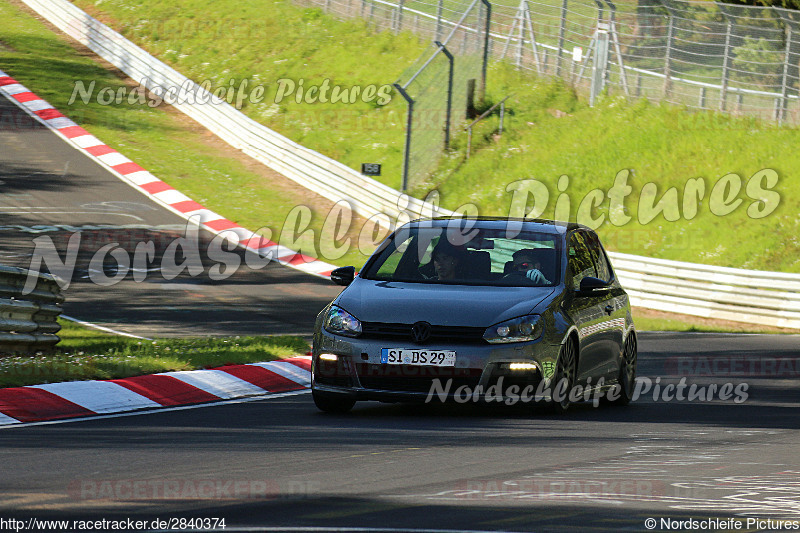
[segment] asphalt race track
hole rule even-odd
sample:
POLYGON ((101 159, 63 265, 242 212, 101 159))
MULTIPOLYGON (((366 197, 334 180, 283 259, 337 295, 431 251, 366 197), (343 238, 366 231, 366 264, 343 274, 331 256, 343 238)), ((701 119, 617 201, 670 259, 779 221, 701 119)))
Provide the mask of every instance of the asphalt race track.
MULTIPOLYGON (((334 416, 318 413, 307 393, 212 406, 66 422, 0 428, 0 530, 13 529, 9 520, 53 519, 58 520, 144 520, 155 530, 154 519, 196 518, 225 519, 226 530, 330 531, 335 528, 488 530, 497 531, 646 531, 646 519, 657 519, 655 531, 668 531, 660 519, 742 520, 742 527, 706 528, 718 531, 744 531, 747 518, 800 520, 800 469, 797 461, 800 438, 800 336, 641 333, 639 374, 661 388, 654 398, 652 389, 628 408, 574 406, 566 416, 533 415, 520 406, 431 405, 419 406, 360 404, 348 415, 334 416), (741 404, 712 393, 712 401, 664 401, 660 392, 682 380, 700 387, 747 384, 746 398, 741 404)), ((156 276, 139 284, 129 280, 105 289, 89 283, 86 256, 104 239, 173 238, 184 224, 182 219, 157 206, 44 129, 21 120, 0 132, 0 263, 27 267, 35 236, 48 235, 63 247, 74 229, 103 224, 117 228, 83 231, 95 237, 83 253, 67 297, 66 314, 148 336, 169 334, 310 333, 314 314, 339 291, 333 285, 279 266, 240 272, 223 282, 185 275, 169 282, 156 276)), ((10 104, 0 100, 0 113, 15 113, 10 104)), ((71 523, 55 530, 86 530, 71 523)), ((748 531, 766 530, 756 522, 748 531)))
MULTIPOLYGON (((331 416, 317 412, 308 393, 244 403, 133 416, 0 430, 0 448, 5 467, 0 482, 0 517, 84 520, 88 519, 224 518, 229 531, 235 528, 318 528, 318 532, 347 527, 525 531, 645 531, 646 518, 696 519, 800 518, 800 479, 797 466, 798 410, 797 378, 739 376, 687 376, 690 383, 750 382, 749 397, 745 402, 663 402, 646 395, 625 409, 576 404, 566 416, 531 415, 521 407, 457 405, 408 406, 359 403, 351 414, 331 416)), ((639 373, 663 384, 678 382, 674 357, 696 362, 721 357, 761 354, 766 343, 772 346, 769 357, 799 362, 800 337, 642 333, 639 373)))
POLYGON ((186 220, 155 203, 29 117, 0 95, 0 201, 0 264, 26 268, 30 266, 35 237, 50 237, 64 259, 69 239, 78 231, 82 232, 80 252, 72 284, 66 293, 65 314, 148 337, 174 335, 309 334, 315 315, 340 291, 331 283, 273 263, 255 271, 244 265, 233 276, 221 281, 213 281, 207 276, 210 263, 204 253, 211 235, 204 232, 199 235, 198 248, 206 268, 202 275, 192 276, 188 271, 168 282, 162 277, 158 260, 166 247, 176 239, 186 234, 186 220), (117 284, 102 289, 88 279, 91 258, 105 244, 117 242, 133 257, 137 243, 154 241, 157 255, 144 282, 136 283, 130 277, 117 284))

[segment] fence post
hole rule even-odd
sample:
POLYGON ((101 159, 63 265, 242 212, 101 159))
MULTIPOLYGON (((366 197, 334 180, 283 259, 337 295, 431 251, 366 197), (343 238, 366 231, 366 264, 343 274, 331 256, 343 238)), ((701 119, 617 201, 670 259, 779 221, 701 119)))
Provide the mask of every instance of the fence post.
POLYGON ((706 86, 705 88, 704 86, 700 88, 699 100, 698 104, 699 108, 704 109, 706 106, 706 86))
POLYGON ((797 18, 797 12, 773 7, 773 10, 779 14, 784 25, 785 29, 786 42, 781 85, 781 104, 776 119, 780 125, 785 120, 788 106, 789 78, 789 71, 791 67, 791 50, 793 42, 795 26, 799 23, 791 17, 797 18))
POLYGON ((401 187, 401 192, 405 192, 408 187, 408 180, 410 157, 411 142, 412 136, 413 108, 414 101, 401 85, 396 83, 392 84, 406 101, 408 105, 407 121, 406 128, 406 138, 404 152, 401 187))
POLYGON ((556 72, 556 76, 561 76, 562 53, 565 37, 567 10, 567 4, 568 0, 562 0, 561 12, 561 16, 557 49, 556 72))
POLYGON ((728 85, 728 79, 730 55, 730 45, 732 30, 732 21, 731 17, 723 6, 718 4, 720 9, 727 21, 722 73, 721 78, 721 84, 720 95, 719 110, 724 112, 726 109, 726 104, 728 85))
POLYGON ((486 7, 486 18, 484 30, 484 39, 483 60, 479 93, 479 98, 482 102, 485 97, 488 64, 490 41, 490 30, 492 10, 492 6, 489 0, 482 0, 482 2, 486 7))
POLYGON ((596 33, 597 37, 593 67, 589 106, 594 106, 597 98, 603 91, 605 84, 608 58, 609 44, 609 35, 606 24, 599 23, 598 28, 596 33))
POLYGON ((610 11, 609 20, 609 25, 611 36, 615 49, 620 71, 620 80, 626 97, 630 97, 630 93, 628 85, 622 53, 615 22, 616 12, 616 5, 610 0, 604 0, 608 6, 610 11))
POLYGON ((592 68, 592 75, 590 89, 590 97, 589 106, 594 106, 597 98, 603 90, 605 84, 609 45, 609 25, 603 22, 603 6, 600 0, 595 0, 598 10, 597 26, 595 32, 594 45, 594 58, 592 68))
POLYGON ((521 11, 518 11, 517 15, 518 19, 518 41, 517 45, 516 66, 519 70, 521 68, 524 46, 523 47, 524 39, 524 19, 521 11))
POLYGON ((396 24, 395 33, 399 33, 402 29, 403 9, 405 0, 399 0, 397 6, 397 11, 396 24))
POLYGON ((437 9, 436 32, 434 41, 437 41, 441 39, 442 22, 443 0, 439 0, 438 3, 437 9))
POLYGON ((445 45, 437 41, 435 43, 445 55, 447 57, 449 64, 446 113, 444 144, 444 150, 449 150, 450 132, 453 87, 454 67, 454 57, 446 47, 445 45))
POLYGON ((671 56, 672 44, 674 36, 674 14, 672 9, 665 2, 661 2, 662 6, 668 11, 668 24, 667 41, 665 54, 664 73, 665 78, 662 93, 662 98, 667 98, 671 87, 671 56))

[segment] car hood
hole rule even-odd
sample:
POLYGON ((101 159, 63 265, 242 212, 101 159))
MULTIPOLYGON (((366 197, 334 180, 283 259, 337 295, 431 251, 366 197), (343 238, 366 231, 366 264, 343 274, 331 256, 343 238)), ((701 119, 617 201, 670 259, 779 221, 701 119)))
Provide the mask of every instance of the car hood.
POLYGON ((410 323, 425 321, 436 325, 486 327, 501 321, 531 313, 536 306, 554 292, 554 287, 494 287, 376 281, 357 278, 340 295, 334 302, 363 322, 410 323))

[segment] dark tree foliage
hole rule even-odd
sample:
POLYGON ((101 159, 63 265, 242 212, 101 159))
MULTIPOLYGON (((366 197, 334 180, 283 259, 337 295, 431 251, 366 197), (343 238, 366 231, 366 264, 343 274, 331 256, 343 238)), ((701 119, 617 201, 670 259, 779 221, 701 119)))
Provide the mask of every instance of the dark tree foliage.
POLYGON ((734 5, 768 6, 771 7, 781 7, 791 9, 800 10, 800 0, 722 0, 722 2, 734 5))

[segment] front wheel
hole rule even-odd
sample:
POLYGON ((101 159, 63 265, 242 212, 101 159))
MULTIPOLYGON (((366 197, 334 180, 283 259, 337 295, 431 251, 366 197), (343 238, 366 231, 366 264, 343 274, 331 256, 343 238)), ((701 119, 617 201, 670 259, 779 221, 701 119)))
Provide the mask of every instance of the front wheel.
POLYGON ((568 339, 562 346, 560 351, 552 385, 552 410, 557 414, 565 414, 570 405, 570 395, 575 382, 577 363, 577 355, 574 343, 572 339, 568 339))
POLYGON ((355 401, 347 396, 338 394, 324 393, 312 390, 312 397, 317 408, 326 413, 345 413, 350 411, 355 404, 355 401))
POLYGON ((635 385, 637 358, 637 340, 633 332, 629 336, 624 348, 618 378, 618 388, 619 396, 610 402, 613 405, 627 405, 632 401, 634 392, 635 385))

